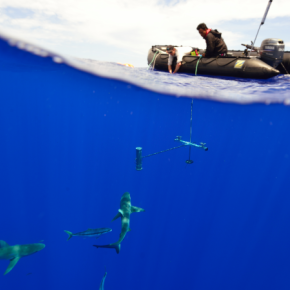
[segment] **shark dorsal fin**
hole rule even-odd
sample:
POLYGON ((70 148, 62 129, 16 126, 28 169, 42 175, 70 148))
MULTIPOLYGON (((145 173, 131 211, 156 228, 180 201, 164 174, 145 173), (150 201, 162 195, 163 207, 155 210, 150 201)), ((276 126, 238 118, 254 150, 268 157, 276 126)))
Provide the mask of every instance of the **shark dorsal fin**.
POLYGON ((2 240, 0 240, 0 248, 5 247, 9 247, 9 244, 2 240))

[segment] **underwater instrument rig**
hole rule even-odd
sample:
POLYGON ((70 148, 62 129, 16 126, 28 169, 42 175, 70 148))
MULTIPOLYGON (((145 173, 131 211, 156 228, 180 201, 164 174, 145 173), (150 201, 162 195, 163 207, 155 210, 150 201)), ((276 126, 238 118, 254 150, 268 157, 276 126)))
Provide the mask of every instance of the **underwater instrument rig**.
POLYGON ((174 140, 182 143, 182 145, 168 149, 151 154, 144 156, 142 156, 142 147, 136 147, 136 170, 139 171, 143 170, 142 166, 142 159, 173 150, 177 149, 182 147, 189 146, 189 158, 190 159, 186 160, 186 164, 192 164, 194 160, 191 160, 191 147, 194 147, 202 149, 206 151, 208 151, 208 147, 205 147, 206 143, 202 143, 198 144, 193 142, 191 142, 192 136, 192 113, 193 105, 193 101, 192 99, 191 106, 191 110, 190 129, 190 141, 184 141, 181 136, 177 136, 174 140))

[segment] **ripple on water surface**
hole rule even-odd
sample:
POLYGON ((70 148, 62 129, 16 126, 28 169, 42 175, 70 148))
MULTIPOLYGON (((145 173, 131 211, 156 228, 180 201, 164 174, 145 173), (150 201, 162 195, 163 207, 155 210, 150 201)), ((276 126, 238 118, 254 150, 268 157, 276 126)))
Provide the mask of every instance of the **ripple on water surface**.
POLYGON ((109 77, 120 79, 145 88, 151 90, 166 94, 171 94, 177 96, 197 97, 202 98, 208 98, 219 101, 225 101, 243 103, 261 102, 266 103, 271 103, 275 102, 280 103, 290 104, 290 75, 280 75, 266 80, 246 79, 227 77, 203 76, 197 76, 185 74, 170 74, 166 72, 147 70, 147 68, 131 68, 116 64, 117 63, 103 62, 86 59, 77 59, 77 62, 85 65, 87 69, 96 73, 109 77))
MULTIPOLYGON (((241 103, 252 103, 257 102, 268 103, 282 103, 290 105, 290 75, 280 75, 267 80, 241 79, 229 77, 199 76, 184 74, 170 74, 166 72, 147 70, 147 68, 132 68, 120 65, 116 63, 67 57, 46 50, 26 42, 15 39, 0 33, 0 40, 4 40, 11 46, 15 46, 19 49, 38 55, 40 57, 51 57, 55 63, 65 63, 73 67, 90 73, 109 78, 121 80, 156 92, 178 96, 205 98, 214 100, 241 103)), ((148 56, 144 54, 144 59, 148 56)))

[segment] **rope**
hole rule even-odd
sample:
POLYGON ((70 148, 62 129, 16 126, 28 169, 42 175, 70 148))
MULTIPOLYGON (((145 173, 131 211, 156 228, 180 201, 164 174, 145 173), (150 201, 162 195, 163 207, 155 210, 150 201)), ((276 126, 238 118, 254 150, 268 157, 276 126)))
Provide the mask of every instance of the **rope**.
POLYGON ((216 61, 216 62, 218 66, 223 67, 235 61, 241 57, 239 56, 240 57, 235 57, 234 59, 227 63, 223 65, 219 65, 217 60, 218 58, 217 56, 216 61))
POLYGON ((284 69, 286 73, 286 74, 290 74, 289 73, 281 61, 281 64, 284 69))
POLYGON ((195 73, 195 77, 197 75, 197 71, 199 63, 200 59, 201 61, 202 55, 200 55, 198 61, 196 65, 195 73))
POLYGON ((149 65, 147 69, 148 71, 150 69, 151 65, 154 61, 156 56, 159 52, 160 51, 156 51, 152 59, 152 60, 149 65))
MULTIPOLYGON (((191 111, 190 126, 190 142, 191 144, 192 136, 192 116, 193 104, 193 100, 192 98, 191 107, 191 111)), ((189 159, 190 161, 191 150, 191 146, 189 146, 189 159)))
POLYGON ((192 118, 193 104, 193 100, 192 98, 191 107, 191 111, 190 126, 190 142, 191 144, 192 134, 192 118))
MULTIPOLYGON (((217 58, 218 60, 219 56, 218 56, 212 60, 208 61, 210 62, 205 62, 202 60, 202 55, 200 55, 199 58, 197 58, 189 62, 185 62, 188 63, 190 63, 196 61, 198 61, 197 62, 195 70, 195 76, 197 76, 198 64, 199 66, 200 59, 201 61, 202 63, 207 65, 208 64, 213 62, 216 61, 217 65, 220 67, 224 67, 240 58, 240 56, 238 57, 233 58, 231 61, 223 65, 218 64, 217 58)), ((152 59, 152 60, 148 66, 147 70, 149 70, 151 68, 151 64, 154 71, 156 61, 161 51, 157 50, 154 55, 152 59), (153 63, 153 66, 152 64, 153 63)), ((281 64, 286 72, 288 74, 289 74, 288 72, 282 63, 281 64)), ((164 55, 165 53, 167 57, 167 55, 165 52, 164 55)))
POLYGON ((210 62, 204 62, 202 59, 202 63, 207 65, 208 64, 213 62, 217 59, 215 57, 214 59, 209 61, 210 62))
POLYGON ((146 156, 142 156, 142 159, 145 158, 153 156, 159 154, 172 150, 177 149, 188 145, 181 145, 181 146, 170 148, 171 149, 166 149, 166 150, 151 154, 146 156))
MULTIPOLYGON (((202 63, 207 65, 208 64, 214 62, 212 61, 216 61, 216 62, 219 67, 223 67, 226 66, 240 58, 240 56, 233 58, 234 59, 229 62, 223 65, 218 64, 218 60, 219 56, 218 56, 212 60, 208 62, 203 62, 202 60, 202 63)), ((195 74, 196 75, 197 75, 197 71, 199 62, 201 60, 202 56, 203 55, 201 55, 196 65, 195 74)))
POLYGON ((156 61, 158 57, 160 54, 158 54, 155 59, 152 67, 152 70, 156 69, 155 68, 156 61))
POLYGON ((184 62, 187 63, 191 63, 198 60, 200 58, 198 57, 192 58, 194 59, 190 61, 186 61, 185 59, 187 58, 191 58, 193 57, 189 57, 187 56, 185 57, 184 58, 184 62))
POLYGON ((168 58, 168 54, 164 55, 166 54, 160 54, 160 58, 163 59, 167 59, 168 58))

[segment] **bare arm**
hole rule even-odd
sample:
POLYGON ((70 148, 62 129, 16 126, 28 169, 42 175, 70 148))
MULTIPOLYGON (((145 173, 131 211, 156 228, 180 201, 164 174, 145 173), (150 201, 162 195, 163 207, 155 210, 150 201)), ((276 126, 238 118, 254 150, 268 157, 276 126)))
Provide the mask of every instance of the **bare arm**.
POLYGON ((173 66, 169 65, 168 66, 169 73, 172 73, 172 67, 173 66))
POLYGON ((181 65, 181 62, 179 62, 178 64, 177 62, 175 69, 173 73, 177 73, 181 65))

